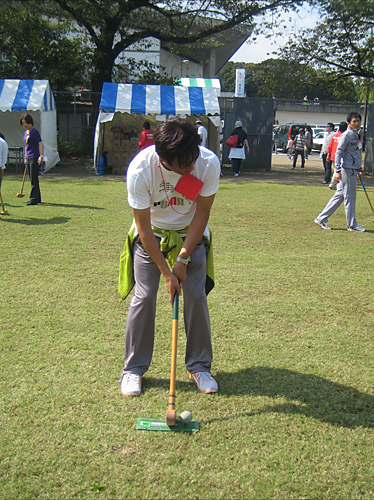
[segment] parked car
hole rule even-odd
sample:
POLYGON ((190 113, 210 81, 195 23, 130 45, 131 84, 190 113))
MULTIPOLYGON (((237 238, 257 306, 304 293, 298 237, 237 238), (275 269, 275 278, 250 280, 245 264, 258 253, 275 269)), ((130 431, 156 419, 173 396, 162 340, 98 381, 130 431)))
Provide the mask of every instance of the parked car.
POLYGON ((313 135, 314 138, 318 133, 326 131, 326 127, 312 127, 313 135))
POLYGON ((288 141, 291 137, 292 138, 294 139, 299 133, 299 129, 302 128, 305 130, 305 128, 309 126, 309 125, 305 124, 289 124, 289 127, 287 139, 288 141))
POLYGON ((288 125, 280 125, 278 126, 273 128, 273 145, 275 146, 283 152, 286 152, 288 139, 287 139, 289 127, 288 125))
POLYGON ((321 151, 324 140, 328 132, 326 131, 321 131, 316 134, 313 139, 313 145, 312 149, 314 150, 321 151))
POLYGON ((293 124, 287 123, 289 124, 281 125, 276 129, 274 129, 273 135, 273 142, 277 147, 277 148, 283 150, 281 151, 286 153, 288 140, 291 138, 295 138, 298 133, 300 128, 305 128, 308 124, 293 124))

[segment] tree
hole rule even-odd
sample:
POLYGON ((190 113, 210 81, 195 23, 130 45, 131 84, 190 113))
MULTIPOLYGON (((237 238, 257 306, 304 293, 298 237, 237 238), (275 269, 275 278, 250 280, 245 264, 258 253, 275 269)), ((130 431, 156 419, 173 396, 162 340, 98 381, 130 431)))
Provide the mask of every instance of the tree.
MULTIPOLYGON (((101 92, 103 82, 112 80, 115 61, 120 53, 135 42, 151 37, 179 46, 188 46, 200 40, 215 42, 214 35, 237 26, 253 27, 255 18, 266 12, 278 9, 290 9, 302 4, 304 0, 210 0, 132 0, 18 0, 17 5, 22 4, 52 17, 74 21, 87 35, 87 41, 92 48, 92 68, 90 74, 90 89, 95 92, 101 92)), ((94 107, 98 108, 98 102, 94 102, 94 107)), ((91 118, 96 119, 95 112, 91 118)))
POLYGON ((286 59, 305 63, 319 69, 329 70, 335 81, 350 76, 361 77, 370 79, 374 78, 374 2, 370 0, 329 0, 322 11, 322 19, 313 30, 304 30, 297 38, 290 41, 280 54, 286 59))
POLYGON ((217 75, 221 81, 222 90, 228 92, 235 92, 235 68, 244 68, 246 72, 245 84, 247 97, 265 97, 269 98, 302 99, 305 94, 312 98, 318 96, 320 100, 339 100, 354 101, 358 99, 360 88, 353 78, 349 77, 335 82, 333 77, 325 70, 318 71, 311 66, 291 60, 273 59, 268 59, 258 64, 248 63, 238 63, 228 62, 217 75))
POLYGON ((0 14, 2 22, 0 28, 0 78, 49 79, 53 90, 64 90, 78 84, 82 85, 84 72, 88 60, 79 40, 75 39, 69 39, 66 35, 66 25, 48 22, 35 12, 31 12, 25 9, 18 9, 6 7, 1 7, 0 14))

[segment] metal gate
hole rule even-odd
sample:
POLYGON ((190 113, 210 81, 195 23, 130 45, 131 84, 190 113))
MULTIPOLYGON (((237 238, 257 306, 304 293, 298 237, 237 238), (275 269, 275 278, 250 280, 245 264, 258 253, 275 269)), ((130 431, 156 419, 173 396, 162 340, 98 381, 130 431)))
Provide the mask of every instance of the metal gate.
POLYGON ((242 161, 241 170, 247 171, 252 170, 271 170, 272 150, 272 137, 274 118, 274 99, 232 97, 234 98, 219 97, 221 112, 221 118, 224 122, 223 137, 222 164, 231 164, 228 156, 230 148, 225 145, 225 141, 230 137, 236 121, 240 120, 248 136, 249 152, 245 160, 242 161))

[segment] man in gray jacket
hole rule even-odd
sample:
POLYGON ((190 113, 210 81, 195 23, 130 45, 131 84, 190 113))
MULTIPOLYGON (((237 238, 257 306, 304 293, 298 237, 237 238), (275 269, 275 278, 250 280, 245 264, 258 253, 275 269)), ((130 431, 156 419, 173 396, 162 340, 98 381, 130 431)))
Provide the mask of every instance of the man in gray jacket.
POLYGON ((354 112, 350 112, 347 117, 348 129, 340 136, 335 158, 335 179, 338 184, 337 190, 321 213, 317 217, 314 222, 324 229, 331 230, 331 228, 328 224, 328 219, 342 203, 344 201, 347 224, 348 231, 365 232, 364 228, 357 224, 355 216, 356 190, 357 180, 362 179, 362 170, 361 166, 362 154, 362 144, 358 134, 361 124, 361 114, 354 112))

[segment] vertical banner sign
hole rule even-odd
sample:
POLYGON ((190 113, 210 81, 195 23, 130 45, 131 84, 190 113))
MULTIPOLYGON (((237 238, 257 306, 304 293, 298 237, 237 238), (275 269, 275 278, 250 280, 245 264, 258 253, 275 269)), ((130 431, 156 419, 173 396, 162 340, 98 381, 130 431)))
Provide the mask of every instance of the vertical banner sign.
POLYGON ((237 68, 236 71, 235 95, 235 97, 244 97, 245 95, 245 69, 237 68))

